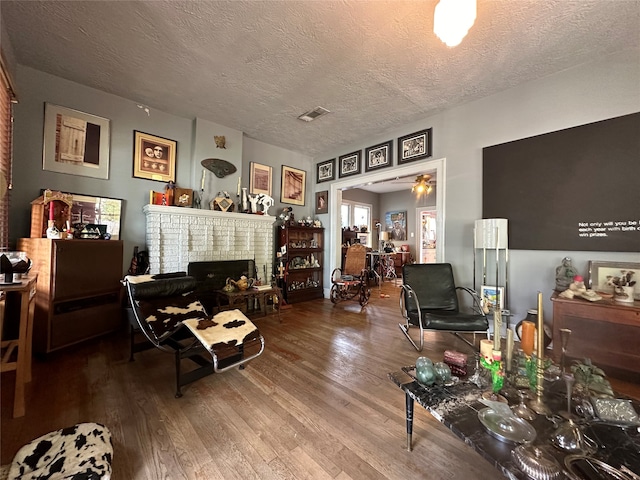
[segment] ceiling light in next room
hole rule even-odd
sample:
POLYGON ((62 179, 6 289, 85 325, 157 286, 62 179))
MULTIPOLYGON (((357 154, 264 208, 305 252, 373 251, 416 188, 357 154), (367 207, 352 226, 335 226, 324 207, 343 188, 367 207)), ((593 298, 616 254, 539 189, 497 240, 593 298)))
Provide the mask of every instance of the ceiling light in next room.
POLYGON ((314 109, 307 112, 299 116, 298 119, 306 122, 310 122, 316 119, 321 116, 328 114, 330 111, 320 106, 319 106, 314 109))

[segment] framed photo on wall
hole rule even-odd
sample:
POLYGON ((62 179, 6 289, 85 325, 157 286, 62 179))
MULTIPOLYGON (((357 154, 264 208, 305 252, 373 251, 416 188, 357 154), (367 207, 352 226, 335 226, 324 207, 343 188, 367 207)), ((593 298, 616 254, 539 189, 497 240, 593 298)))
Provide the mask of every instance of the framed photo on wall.
POLYGON ((281 186, 281 203, 297 205, 301 206, 305 205, 305 193, 306 173, 305 171, 282 165, 281 186))
POLYGON ((335 179, 335 158, 327 161, 321 162, 317 164, 317 183, 333 180, 335 179))
POLYGON ((357 151, 339 157, 338 161, 339 163, 339 177, 341 178, 353 175, 359 174, 361 171, 361 151, 357 151))
POLYGON ((272 167, 253 162, 251 162, 250 169, 250 194, 264 194, 270 196, 272 195, 272 167))
POLYGON ((110 131, 110 121, 104 118, 48 103, 45 103, 44 133, 43 146, 43 170, 104 179, 109 179, 110 131))
POLYGON ((328 191, 323 191, 319 192, 316 192, 316 205, 315 214, 324 214, 328 213, 328 191))
POLYGON ((156 136, 138 131, 134 131, 134 154, 133 165, 134 169, 133 173, 133 177, 165 182, 175 181, 176 156, 177 142, 172 140, 156 136))
POLYGON ((391 140, 365 149, 365 171, 367 172, 387 167, 392 166, 393 162, 393 157, 392 142, 391 140))
POLYGON ((432 128, 420 131, 398 138, 398 164, 408 163, 430 157, 432 154, 432 128))
POLYGON ((407 229, 406 220, 407 216, 406 211, 392 211, 390 212, 386 212, 385 217, 385 231, 389 233, 389 237, 390 241, 403 241, 407 240, 407 236, 406 227, 407 229))

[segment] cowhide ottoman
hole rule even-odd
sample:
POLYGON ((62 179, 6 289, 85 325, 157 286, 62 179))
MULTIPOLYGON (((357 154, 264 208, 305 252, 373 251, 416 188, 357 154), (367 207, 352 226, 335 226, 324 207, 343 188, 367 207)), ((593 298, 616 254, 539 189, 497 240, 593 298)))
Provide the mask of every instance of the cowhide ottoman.
POLYGON ((100 479, 107 480, 111 479, 111 466, 113 451, 110 432, 105 426, 95 423, 81 423, 70 427, 61 429, 44 435, 34 440, 20 449, 14 458, 9 472, 8 479, 13 480, 94 480, 100 479))

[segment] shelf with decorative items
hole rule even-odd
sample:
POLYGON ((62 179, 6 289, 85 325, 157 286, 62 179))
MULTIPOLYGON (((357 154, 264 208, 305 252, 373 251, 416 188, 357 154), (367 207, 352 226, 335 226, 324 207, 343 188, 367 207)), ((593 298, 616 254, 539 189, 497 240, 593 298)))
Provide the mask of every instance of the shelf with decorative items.
POLYGON ((312 226, 295 226, 283 225, 278 228, 278 244, 276 272, 280 280, 280 285, 284 293, 284 297, 287 303, 295 303, 323 297, 324 228, 312 226))

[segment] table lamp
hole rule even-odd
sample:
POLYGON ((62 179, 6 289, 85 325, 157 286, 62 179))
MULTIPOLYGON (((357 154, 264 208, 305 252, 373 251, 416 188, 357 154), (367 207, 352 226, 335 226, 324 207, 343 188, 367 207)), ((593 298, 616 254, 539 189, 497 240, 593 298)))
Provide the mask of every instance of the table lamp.
POLYGON ((379 250, 381 253, 384 249, 385 244, 389 239, 389 232, 383 231, 384 232, 380 232, 379 239, 380 247, 379 245, 379 250))

